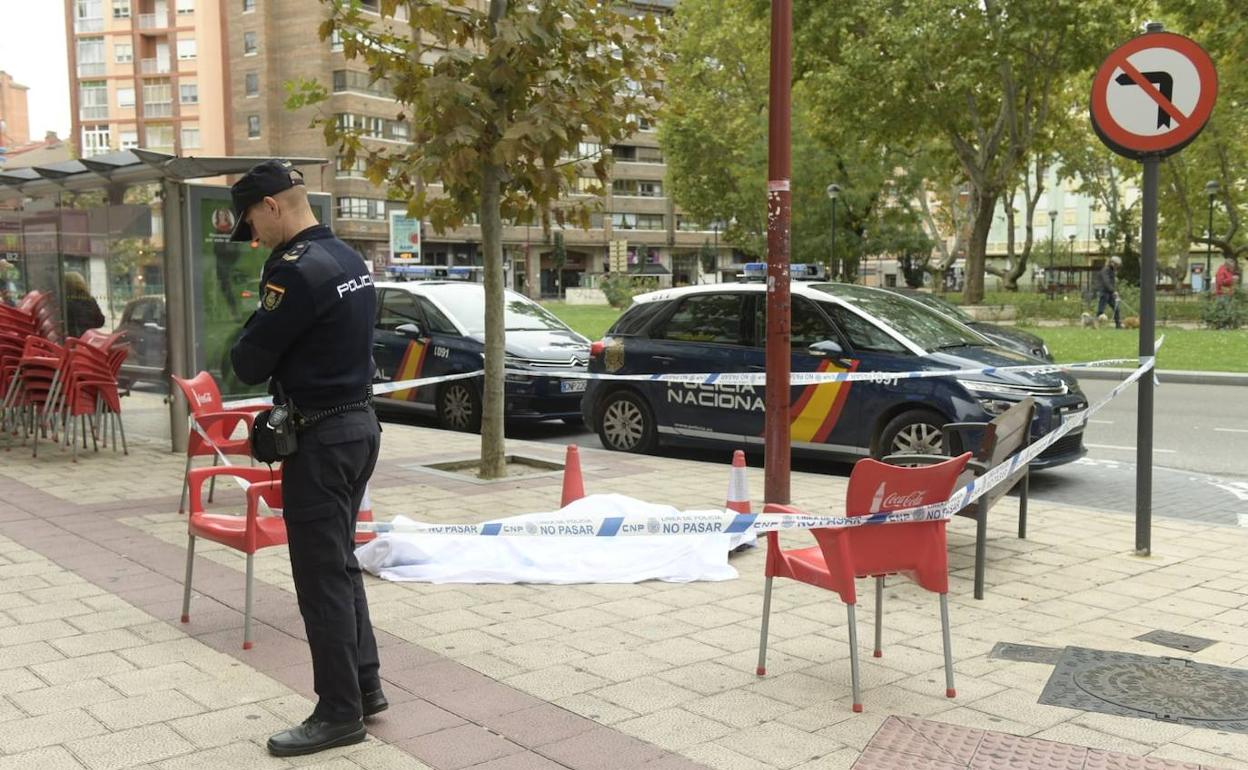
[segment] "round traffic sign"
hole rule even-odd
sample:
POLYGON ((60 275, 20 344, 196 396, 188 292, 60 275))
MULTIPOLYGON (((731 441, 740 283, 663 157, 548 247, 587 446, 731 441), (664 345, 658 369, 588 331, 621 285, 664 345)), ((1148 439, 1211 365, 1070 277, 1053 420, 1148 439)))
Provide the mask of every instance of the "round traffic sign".
POLYGON ((1216 100, 1217 78, 1212 59, 1197 43, 1183 36, 1166 32, 1149 32, 1133 39, 1112 52, 1097 71, 1091 92, 1091 117, 1094 129, 1105 144, 1119 154, 1132 159, 1173 154, 1195 139, 1208 120, 1216 100))

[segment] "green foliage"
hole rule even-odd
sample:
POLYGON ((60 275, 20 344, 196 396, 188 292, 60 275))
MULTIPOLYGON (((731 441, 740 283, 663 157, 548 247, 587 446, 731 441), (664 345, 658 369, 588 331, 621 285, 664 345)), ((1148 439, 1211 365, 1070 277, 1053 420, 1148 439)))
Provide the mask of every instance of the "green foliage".
POLYGON ((1202 319, 1205 325, 1213 329, 1239 329, 1248 324, 1248 293, 1241 291, 1233 295, 1217 297, 1207 304, 1202 319))
POLYGON ((699 250, 698 255, 701 269, 704 274, 713 274, 717 268, 718 255, 716 249, 711 244, 709 240, 705 240, 699 250))
POLYGON ((606 305, 574 305, 561 302, 542 302, 543 306, 575 331, 592 340, 599 340, 620 315, 621 309, 606 305))
POLYGON ((599 287, 606 296, 611 307, 622 309, 628 306, 635 295, 655 290, 658 286, 656 279, 615 273, 606 276, 598 283, 599 287))

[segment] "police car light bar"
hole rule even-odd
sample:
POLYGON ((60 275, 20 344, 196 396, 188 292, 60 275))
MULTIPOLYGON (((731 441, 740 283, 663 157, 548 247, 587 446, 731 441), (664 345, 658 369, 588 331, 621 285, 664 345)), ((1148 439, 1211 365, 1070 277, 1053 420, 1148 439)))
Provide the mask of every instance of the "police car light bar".
MULTIPOLYGON (((790 265, 790 276, 792 280, 803 281, 825 280, 824 270, 822 265, 811 263, 795 263, 790 265)), ((766 279, 767 264, 763 262, 753 262, 743 265, 743 272, 738 275, 738 280, 745 282, 760 282, 766 279)))

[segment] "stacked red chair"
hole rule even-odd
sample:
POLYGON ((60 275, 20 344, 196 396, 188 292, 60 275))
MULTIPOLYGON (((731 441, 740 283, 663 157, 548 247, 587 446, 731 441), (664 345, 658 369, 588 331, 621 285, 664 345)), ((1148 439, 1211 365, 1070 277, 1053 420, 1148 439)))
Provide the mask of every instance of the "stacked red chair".
MULTIPOLYGON (((927 590, 939 594, 946 675, 946 697, 955 697, 947 600, 948 582, 946 519, 810 530, 817 544, 808 548, 781 550, 777 532, 767 532, 767 553, 763 613, 757 675, 766 674, 766 653, 772 584, 775 577, 787 578, 837 593, 847 606, 851 669, 852 711, 862 712, 855 608, 857 603, 855 577, 876 578, 876 657, 882 656, 883 577, 902 573, 927 590)), ((858 461, 851 474, 846 499, 846 516, 863 516, 943 502, 951 496, 960 475, 971 457, 969 452, 938 464, 916 468, 892 466, 869 458, 858 461)), ((803 513, 791 506, 767 504, 763 513, 803 513)))
MULTIPOLYGON (((247 435, 237 439, 232 436, 240 425, 246 427, 248 432, 255 412, 267 408, 263 406, 234 410, 225 410, 217 384, 209 372, 201 371, 195 377, 188 379, 172 376, 173 380, 184 396, 188 405, 192 422, 187 443, 187 454, 179 513, 185 512, 188 487, 188 480, 193 457, 212 456, 214 467, 227 455, 251 457, 250 443, 247 435)), ((208 502, 212 502, 215 485, 215 475, 210 483, 208 502)))

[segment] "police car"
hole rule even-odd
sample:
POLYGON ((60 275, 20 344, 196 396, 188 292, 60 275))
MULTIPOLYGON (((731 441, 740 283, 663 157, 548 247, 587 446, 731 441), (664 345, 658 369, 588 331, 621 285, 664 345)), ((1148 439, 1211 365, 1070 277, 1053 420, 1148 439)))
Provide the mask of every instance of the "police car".
MULTIPOLYGON (((1044 363, 998 345, 968 327, 900 295, 883 290, 832 283, 792 283, 792 372, 880 372, 880 382, 827 383, 791 388, 791 439, 793 452, 851 458, 899 453, 953 453, 964 448, 942 446, 941 427, 949 422, 986 421, 1028 396, 1037 403, 1031 436, 1038 438, 1088 406, 1075 380, 1064 373, 1004 373, 888 380, 887 373, 923 370, 962 370, 1044 363)), ((655 374, 764 372, 766 286, 760 282, 693 286, 642 294, 591 349, 589 371, 613 374, 655 374)), ((586 421, 609 450, 648 452, 663 441, 762 446, 765 405, 764 386, 601 380, 591 380, 581 407, 586 421)), ((1085 454, 1080 431, 1072 431, 1041 454, 1032 467, 1045 467, 1071 462, 1085 454)))
MULTIPOLYGON (((412 282, 377 282, 378 314, 374 335, 374 359, 378 367, 377 381, 395 381, 477 371, 483 367, 485 302, 484 287, 477 283, 432 280, 412 282)), ((587 381, 559 377, 559 372, 586 371, 590 341, 575 332, 539 304, 515 292, 505 291, 505 367, 542 372, 541 376, 510 373, 506 375, 504 410, 508 420, 550 420, 580 421, 580 401, 587 381)), ((468 378, 391 393, 374 400, 378 408, 433 412, 443 428, 466 431, 480 429, 482 378, 468 378)))

